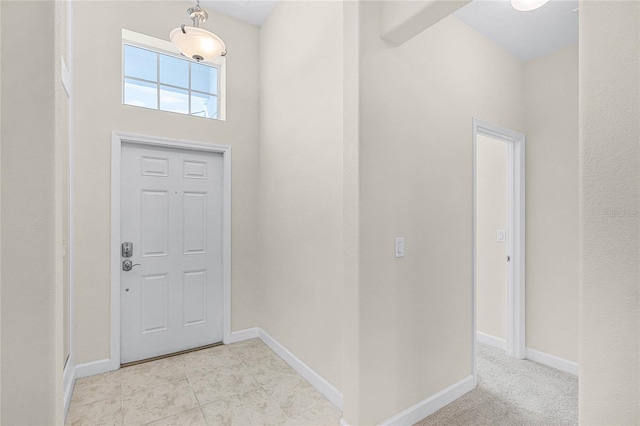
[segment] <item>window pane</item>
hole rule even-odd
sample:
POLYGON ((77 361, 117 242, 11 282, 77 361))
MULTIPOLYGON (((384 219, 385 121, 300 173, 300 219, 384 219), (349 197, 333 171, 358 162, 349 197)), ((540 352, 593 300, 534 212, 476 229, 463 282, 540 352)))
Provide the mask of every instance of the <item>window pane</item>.
POLYGON ((218 108, 218 101, 217 96, 193 92, 192 91, 191 98, 191 111, 192 115, 203 117, 212 118, 217 118, 218 108))
POLYGON ((191 89, 212 94, 217 94, 218 76, 218 72, 217 68, 207 66, 195 63, 191 63, 191 89))
POLYGON ((185 114, 189 114, 189 98, 188 91, 171 87, 164 86, 160 85, 160 109, 166 111, 175 112, 185 114))
POLYGON ((188 68, 190 64, 185 60, 183 60, 169 56, 160 54, 159 56, 160 60, 160 83, 187 88, 189 87, 188 76, 189 72, 188 68))
POLYGON ((125 45, 125 76, 133 77, 153 81, 157 81, 157 53, 127 45, 125 45))
POLYGON ((157 109, 157 85, 158 84, 129 79, 126 78, 124 84, 124 104, 156 109, 157 109))

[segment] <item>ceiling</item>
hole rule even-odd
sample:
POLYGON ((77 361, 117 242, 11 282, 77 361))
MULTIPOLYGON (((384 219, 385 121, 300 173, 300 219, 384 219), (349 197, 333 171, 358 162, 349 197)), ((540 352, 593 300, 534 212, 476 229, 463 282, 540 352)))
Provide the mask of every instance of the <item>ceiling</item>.
MULTIPOLYGON (((551 0, 541 8, 528 12, 520 12, 512 8, 509 0, 475 0, 455 12, 455 16, 506 50, 526 61, 545 55, 578 42, 578 4, 578 0, 551 0)), ((201 5, 210 10, 221 13, 260 27, 275 8, 278 0, 201 0, 201 5)))
POLYGON ((201 0, 201 6, 212 11, 220 13, 257 26, 261 26, 277 4, 277 0, 201 0))
POLYGON ((454 13, 455 16, 506 50, 526 61, 545 55, 578 42, 578 9, 578 0, 551 0, 541 8, 528 12, 520 12, 512 8, 509 0, 475 0, 454 13))

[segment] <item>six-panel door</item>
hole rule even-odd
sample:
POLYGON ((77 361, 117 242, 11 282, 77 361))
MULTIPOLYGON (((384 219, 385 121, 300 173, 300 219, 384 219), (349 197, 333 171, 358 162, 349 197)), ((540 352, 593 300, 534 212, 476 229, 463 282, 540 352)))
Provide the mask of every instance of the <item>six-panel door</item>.
POLYGON ((133 256, 129 258, 135 265, 131 271, 121 271, 121 363, 136 361, 222 341, 223 312, 222 225, 223 163, 221 154, 128 144, 122 144, 121 209, 121 242, 129 241, 133 243, 133 256))

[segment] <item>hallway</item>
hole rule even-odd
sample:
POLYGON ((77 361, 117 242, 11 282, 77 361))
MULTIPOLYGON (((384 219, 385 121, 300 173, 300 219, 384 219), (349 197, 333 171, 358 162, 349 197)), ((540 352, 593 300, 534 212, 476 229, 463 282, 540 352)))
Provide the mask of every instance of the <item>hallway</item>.
POLYGON ((640 0, 411 0, 333 1, 234 0, 0 1, 0 425, 265 424, 367 426, 479 425, 483 426, 640 425, 640 13, 640 0), (482 273, 477 210, 483 199, 478 183, 478 135, 510 140, 524 134, 519 150, 509 143, 506 166, 507 215, 483 226, 482 237, 495 248, 501 277, 484 293, 478 282, 482 273), (127 154, 128 146, 151 146, 136 159, 127 154), (516 244, 516 221, 526 238, 516 244), (504 358, 501 344, 518 359, 504 358))
POLYGON ((528 360, 519 360, 506 356, 503 351, 484 344, 478 344, 477 360, 478 380, 477 388, 418 423, 414 426, 491 425, 495 426, 502 425, 536 426, 545 425, 578 425, 578 379, 574 376, 528 360))

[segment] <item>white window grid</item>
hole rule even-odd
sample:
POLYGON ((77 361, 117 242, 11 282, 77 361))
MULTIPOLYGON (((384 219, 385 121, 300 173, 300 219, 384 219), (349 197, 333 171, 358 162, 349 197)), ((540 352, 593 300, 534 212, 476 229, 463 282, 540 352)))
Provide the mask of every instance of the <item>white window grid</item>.
POLYGON ((155 84, 156 86, 156 98, 157 108, 141 107, 142 108, 150 109, 202 118, 213 119, 217 120, 220 114, 220 89, 221 71, 220 66, 209 64, 198 64, 217 69, 216 94, 191 89, 191 67, 193 62, 183 56, 179 55, 131 42, 123 43, 122 56, 122 103, 129 106, 140 107, 124 103, 125 79, 133 80, 155 84), (156 81, 125 75, 125 50, 124 46, 129 46, 149 51, 156 54, 156 81), (164 83, 160 83, 160 55, 176 58, 184 61, 188 63, 188 88, 164 83), (188 103, 189 113, 185 114, 172 111, 164 110, 160 108, 160 90, 162 86, 182 90, 188 91, 188 103), (211 117, 196 115, 191 111, 191 105, 192 93, 200 94, 210 96, 214 96, 216 99, 217 108, 215 116, 211 117))

